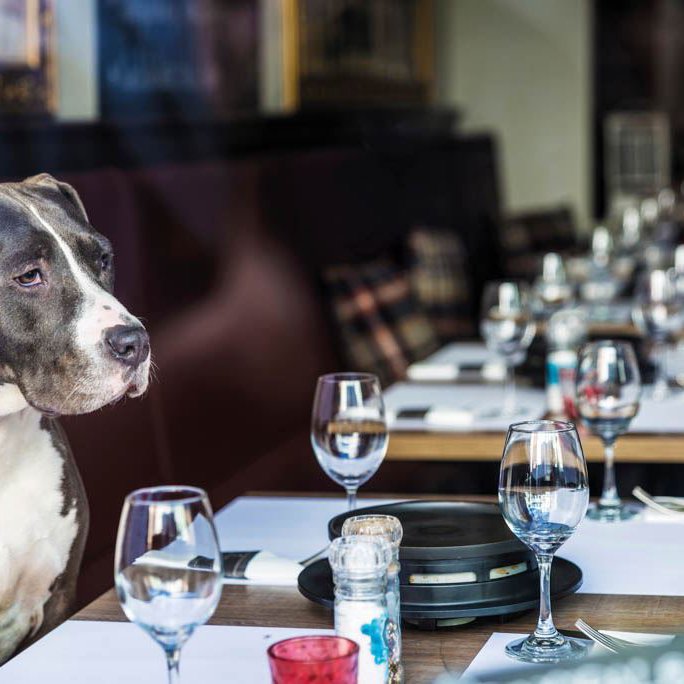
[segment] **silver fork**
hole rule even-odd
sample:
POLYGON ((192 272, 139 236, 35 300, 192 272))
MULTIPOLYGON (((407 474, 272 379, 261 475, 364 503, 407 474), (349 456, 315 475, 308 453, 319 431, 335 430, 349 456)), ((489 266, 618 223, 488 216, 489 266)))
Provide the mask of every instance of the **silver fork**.
POLYGON ((644 647, 644 645, 628 641, 620 638, 607 635, 593 628, 581 619, 578 619, 575 623, 576 628, 593 641, 599 644, 614 653, 619 653, 631 649, 644 647))

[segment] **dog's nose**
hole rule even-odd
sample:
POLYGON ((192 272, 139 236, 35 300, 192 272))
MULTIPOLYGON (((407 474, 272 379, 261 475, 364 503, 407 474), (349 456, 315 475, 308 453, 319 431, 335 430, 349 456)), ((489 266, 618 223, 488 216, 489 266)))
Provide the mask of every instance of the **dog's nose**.
POLYGON ((119 325, 107 329, 105 332, 105 340, 114 358, 131 367, 136 367, 142 363, 148 356, 150 347, 149 342, 149 337, 145 329, 139 326, 131 326, 119 325))

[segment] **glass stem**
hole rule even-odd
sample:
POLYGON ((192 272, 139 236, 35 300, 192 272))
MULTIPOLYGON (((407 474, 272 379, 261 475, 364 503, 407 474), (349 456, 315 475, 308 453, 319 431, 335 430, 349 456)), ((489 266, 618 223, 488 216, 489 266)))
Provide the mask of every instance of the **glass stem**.
POLYGON ((357 488, 346 488, 347 498, 347 505, 348 511, 352 511, 356 509, 357 505, 357 488))
POLYGON ((604 477, 602 493, 599 502, 599 506, 605 508, 617 508, 622 504, 618 494, 615 475, 614 456, 614 441, 604 442, 604 477))
POLYGON ((516 411, 516 390, 514 368, 513 364, 508 360, 506 360, 506 372, 504 384, 504 393, 503 414, 510 416, 514 415, 516 411))
POLYGON ((668 392, 668 386, 666 362, 666 354, 667 348, 665 343, 658 341, 654 343, 653 354, 655 369, 655 375, 653 391, 653 397, 657 399, 661 399, 665 398, 668 392))
POLYGON ((168 677, 168 684, 180 684, 179 664, 180 662, 180 648, 167 648, 165 650, 167 663, 168 677))
POLYGON ((551 575, 551 568, 553 557, 551 554, 538 554, 537 559, 540 581, 540 608, 538 622, 534 634, 535 637, 546 639, 557 635, 558 633, 553 622, 551 607, 551 587, 550 583, 551 575))

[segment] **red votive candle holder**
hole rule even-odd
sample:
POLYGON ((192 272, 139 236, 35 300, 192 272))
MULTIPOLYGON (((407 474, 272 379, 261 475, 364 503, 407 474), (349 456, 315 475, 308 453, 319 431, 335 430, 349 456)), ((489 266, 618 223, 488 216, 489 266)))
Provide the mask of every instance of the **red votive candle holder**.
POLYGON ((273 684, 312 684, 316 683, 335 684, 357 684, 359 645, 353 641, 339 636, 302 636, 276 642, 267 649, 273 684))

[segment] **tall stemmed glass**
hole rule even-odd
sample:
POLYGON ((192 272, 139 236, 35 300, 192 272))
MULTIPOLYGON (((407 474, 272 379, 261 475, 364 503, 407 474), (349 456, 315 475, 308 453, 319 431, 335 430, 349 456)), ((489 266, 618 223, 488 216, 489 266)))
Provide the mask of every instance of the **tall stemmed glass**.
POLYGON ((532 421, 510 425, 502 457, 498 493, 499 502, 504 519, 514 534, 536 554, 540 579, 540 609, 538 622, 534 633, 525 638, 510 642, 506 647, 506 653, 513 658, 526 662, 547 663, 578 658, 584 655, 587 648, 584 642, 568 638, 559 633, 553 623, 551 608, 550 581, 553 556, 558 549, 573 533, 585 515, 589 496, 586 463, 577 431, 572 423, 553 421, 532 421))
POLYGON ((623 504, 618 495, 615 475, 614 454, 616 438, 627 431, 631 421, 638 411, 641 392, 640 374, 634 350, 630 343, 606 340, 586 344, 580 354, 577 378, 577 410, 583 421, 603 442, 605 459, 603 490, 598 505, 592 505, 588 513, 589 518, 606 522, 613 522, 630 519, 639 513, 639 509, 633 505, 623 504))
POLYGON ((169 684, 178 684, 180 651, 197 626, 205 623, 214 612, 221 595, 222 581, 222 562, 210 504, 204 491, 195 487, 169 486, 136 490, 127 496, 122 511, 117 538, 115 564, 115 580, 118 596, 126 616, 150 635, 164 650, 167 660, 169 684))
POLYGON ((499 415, 512 417, 517 414, 516 401, 514 368, 523 362, 536 330, 530 305, 529 290, 525 284, 513 282, 491 282, 486 285, 483 295, 480 326, 482 335, 489 350, 502 358, 506 367, 506 375, 503 405, 499 415))
POLYGON ((646 274, 637 285, 636 296, 636 305, 633 316, 635 324, 647 334, 653 345, 653 359, 656 369, 656 374, 652 392, 652 399, 663 400, 669 393, 666 363, 667 346, 681 331, 684 324, 684 300, 677 290, 676 272, 655 269, 646 274))
POLYGON ((346 489, 348 509, 353 510, 356 506, 357 489, 374 475, 385 457, 388 444, 388 434, 385 416, 385 410, 380 383, 376 376, 368 373, 335 373, 321 376, 318 380, 312 412, 311 433, 311 442, 318 462, 329 477, 346 489))

